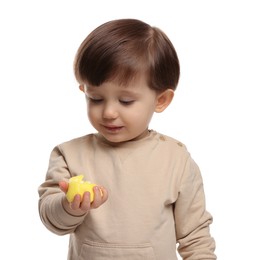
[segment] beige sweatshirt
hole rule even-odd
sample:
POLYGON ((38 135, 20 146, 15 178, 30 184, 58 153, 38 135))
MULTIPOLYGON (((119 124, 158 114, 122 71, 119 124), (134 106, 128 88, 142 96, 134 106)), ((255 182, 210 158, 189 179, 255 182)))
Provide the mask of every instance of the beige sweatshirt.
POLYGON ((132 141, 116 146, 112 146, 107 143, 97 134, 92 134, 68 141, 54 148, 51 154, 45 182, 39 188, 39 211, 42 222, 51 231, 60 235, 70 234, 68 259, 73 260, 156 260, 177 260, 176 247, 183 259, 190 260, 216 259, 214 239, 210 235, 209 226, 212 222, 212 217, 206 210, 202 178, 198 167, 183 144, 172 138, 151 130, 149 136, 137 141, 132 141), (103 186, 108 190, 109 198, 103 205, 83 216, 73 216, 64 211, 61 201, 63 195, 58 186, 58 182, 80 174, 84 174, 85 179, 103 186))

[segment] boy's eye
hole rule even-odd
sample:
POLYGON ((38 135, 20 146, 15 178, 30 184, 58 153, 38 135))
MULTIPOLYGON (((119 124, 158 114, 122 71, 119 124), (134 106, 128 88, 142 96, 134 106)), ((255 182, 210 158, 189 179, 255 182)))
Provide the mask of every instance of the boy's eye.
POLYGON ((120 103, 124 105, 129 105, 135 102, 133 101, 135 100, 119 100, 120 103))
POLYGON ((96 98, 92 98, 88 97, 89 101, 93 103, 100 103, 104 100, 102 99, 96 98))

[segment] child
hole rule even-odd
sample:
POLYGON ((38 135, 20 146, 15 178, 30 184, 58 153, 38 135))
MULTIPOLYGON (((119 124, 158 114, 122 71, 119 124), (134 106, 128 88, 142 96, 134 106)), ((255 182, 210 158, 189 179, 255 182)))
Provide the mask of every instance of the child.
POLYGON ((177 260, 176 249, 185 260, 204 259, 216 259, 214 239, 210 235, 209 226, 212 222, 212 217, 206 210, 202 178, 198 167, 183 144, 172 138, 149 129, 149 124, 154 112, 161 113, 172 101, 179 77, 179 61, 173 45, 162 31, 141 21, 133 19, 120 19, 108 22, 100 26, 90 33, 82 43, 76 55, 74 67, 80 90, 85 94, 89 121, 98 132, 65 142, 55 147, 51 154, 45 182, 39 188, 39 211, 42 222, 51 231, 59 235, 70 234, 68 259, 109 260, 142 260, 146 259, 169 260, 177 260), (90 204, 90 194, 86 191, 83 196, 76 195, 70 204, 65 195, 68 189, 68 178, 84 173, 85 179, 97 184, 94 189, 95 199, 90 204))

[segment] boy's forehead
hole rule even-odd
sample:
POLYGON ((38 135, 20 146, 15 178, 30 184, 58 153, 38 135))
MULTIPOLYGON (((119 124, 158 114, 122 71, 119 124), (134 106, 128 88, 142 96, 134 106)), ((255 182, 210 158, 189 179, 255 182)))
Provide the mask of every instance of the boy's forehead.
POLYGON ((86 91, 91 92, 101 92, 105 91, 109 89, 113 89, 117 91, 119 91, 123 93, 129 93, 136 92, 138 88, 133 85, 124 85, 109 83, 104 83, 99 86, 84 85, 86 91))
POLYGON ((124 94, 137 94, 143 91, 143 89, 149 87, 143 82, 130 82, 129 84, 125 85, 120 84, 117 82, 111 81, 113 82, 106 82, 102 84, 99 86, 93 86, 89 84, 85 84, 84 87, 86 92, 91 93, 104 93, 108 91, 112 90, 117 93, 124 94))

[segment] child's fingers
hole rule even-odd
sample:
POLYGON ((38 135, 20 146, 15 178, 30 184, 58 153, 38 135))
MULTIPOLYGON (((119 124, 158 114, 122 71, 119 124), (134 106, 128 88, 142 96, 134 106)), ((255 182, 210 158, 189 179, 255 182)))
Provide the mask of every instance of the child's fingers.
POLYGON ((102 196, 100 190, 98 186, 94 186, 96 187, 93 187, 94 197, 94 199, 91 205, 91 208, 95 208, 94 209, 99 207, 101 204, 101 199, 102 201, 101 196, 102 196))
POLYGON ((100 189, 102 196, 102 203, 104 203, 108 198, 108 194, 107 190, 103 187, 101 185, 100 189))
POLYGON ((94 194, 94 200, 91 205, 91 208, 97 208, 101 205, 106 201, 108 196, 107 195, 107 191, 102 187, 96 186, 93 188, 94 194))
POLYGON ((75 195, 75 196, 70 206, 71 206, 71 209, 76 210, 78 210, 80 206, 81 202, 81 198, 80 194, 79 194, 75 195))
POLYGON ((85 192, 83 195, 83 197, 80 207, 82 211, 87 212, 89 211, 90 207, 90 194, 89 192, 85 192))

